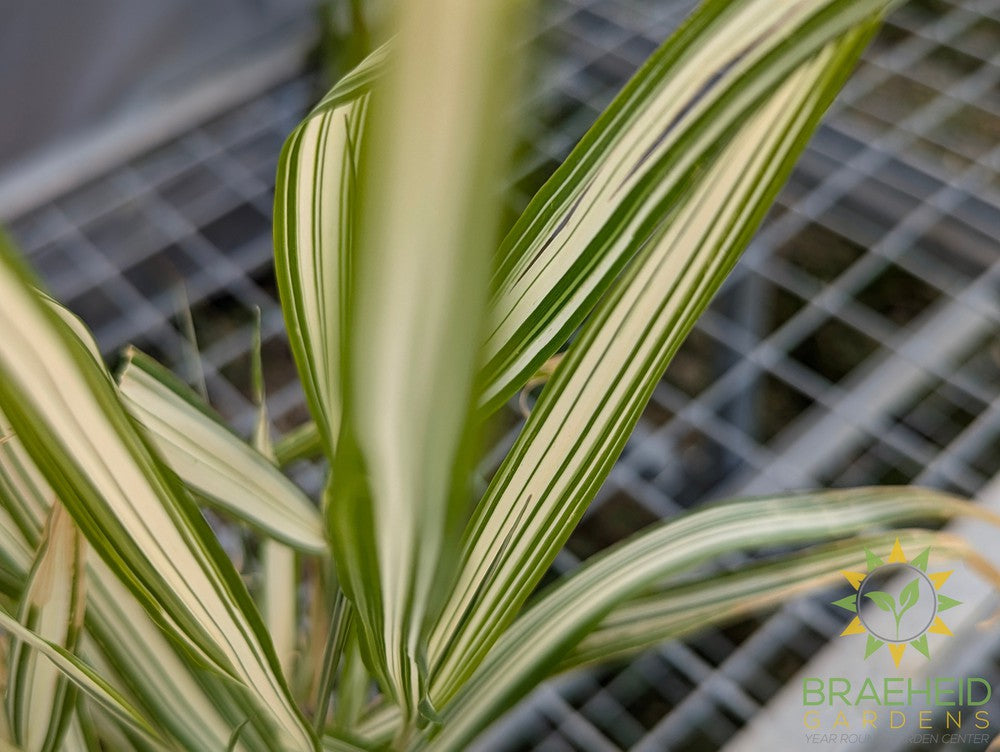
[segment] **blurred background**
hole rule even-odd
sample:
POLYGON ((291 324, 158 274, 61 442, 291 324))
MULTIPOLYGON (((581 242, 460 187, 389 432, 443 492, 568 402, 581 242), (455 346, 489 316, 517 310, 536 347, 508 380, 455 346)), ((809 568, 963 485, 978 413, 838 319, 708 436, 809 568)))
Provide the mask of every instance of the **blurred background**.
MULTIPOLYGON (((915 483, 949 489, 1000 509, 1000 0, 912 0, 891 17, 809 148, 761 232, 666 374, 625 453, 556 567, 560 571, 650 522, 723 497, 811 486, 915 483)), ((270 220, 275 163, 283 139, 336 75, 369 44, 367 28, 378 28, 379 4, 301 0, 87 0, 0 5, 0 215, 52 292, 86 320, 109 358, 131 341, 192 380, 204 379, 214 405, 242 432, 250 429, 249 354, 254 306, 262 309, 268 403, 278 432, 289 430, 307 418, 285 339, 271 267, 270 220)), ((482 750, 608 751, 805 749, 797 734, 782 745, 788 708, 802 716, 794 676, 838 659, 843 618, 824 593, 643 654, 632 662, 560 678, 539 690, 479 744, 482 750)), ((519 107, 520 136, 506 196, 512 219, 630 75, 693 7, 691 0, 541 0, 523 46, 532 63, 531 83, 519 107)), ((1000 630, 962 632, 940 659, 1000 683, 1000 630)), ((514 405, 504 413, 483 472, 490 472, 512 441, 521 420, 514 405)), ((968 630, 996 607, 995 596, 973 588, 965 595, 968 630)), ((303 462, 294 472, 306 489, 317 490, 323 470, 303 462)), ((909 749, 899 736, 851 746, 853 750, 909 749)), ((998 549, 987 535, 979 548, 998 549)))

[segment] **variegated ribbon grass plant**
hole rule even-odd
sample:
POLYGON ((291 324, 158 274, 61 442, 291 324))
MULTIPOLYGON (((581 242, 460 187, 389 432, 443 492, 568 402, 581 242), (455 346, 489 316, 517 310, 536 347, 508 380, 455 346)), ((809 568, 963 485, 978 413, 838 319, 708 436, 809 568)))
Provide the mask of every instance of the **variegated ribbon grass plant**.
POLYGON ((251 442, 236 437, 192 389, 144 354, 130 349, 117 376, 110 374, 84 324, 45 295, 5 242, 0 258, 0 622, 3 634, 0 750, 40 750, 462 750, 539 682, 555 673, 623 656, 809 588, 895 536, 968 554, 961 544, 936 532, 887 530, 985 512, 941 493, 912 487, 818 491, 716 504, 661 523, 607 550, 542 590, 537 586, 610 471, 662 373, 749 241, 811 134, 893 2, 889 0, 708 0, 650 57, 500 240, 497 187, 507 152, 508 108, 517 80, 510 40, 517 37, 519 3, 508 0, 400 2, 398 34, 339 82, 288 138, 280 159, 275 198, 275 265, 288 334, 313 421, 271 446, 258 345, 252 382, 261 413, 251 442), (482 494, 472 491, 477 438, 486 418, 541 373, 549 377, 518 438, 482 494), (248 587, 201 514, 209 506, 254 536, 260 548, 248 587), (312 452, 331 468, 321 500, 308 499, 280 468, 312 452), (691 573, 719 556, 781 545, 797 551, 731 573, 691 573))

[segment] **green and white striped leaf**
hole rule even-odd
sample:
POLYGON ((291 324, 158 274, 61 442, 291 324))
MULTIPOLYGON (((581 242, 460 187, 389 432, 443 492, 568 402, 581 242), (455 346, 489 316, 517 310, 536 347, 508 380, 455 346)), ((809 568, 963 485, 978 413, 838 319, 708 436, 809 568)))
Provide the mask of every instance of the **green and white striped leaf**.
MULTIPOLYGON (((91 752, 104 752, 109 749, 122 752, 146 752, 152 745, 140 742, 135 734, 127 735, 122 725, 115 721, 113 717, 90 704, 86 706, 82 705, 76 717, 77 722, 69 733, 76 734, 82 743, 81 749, 91 752), (88 715, 84 712, 93 709, 85 725, 82 720, 88 715)), ((169 745, 163 745, 169 750, 169 745)))
POLYGON ((0 464, 0 580, 11 583, 12 589, 10 595, 20 598, 20 593, 24 583, 24 574, 30 569, 33 555, 33 551, 18 529, 14 519, 7 510, 3 502, 4 497, 9 493, 3 474, 2 462, 0 464))
POLYGON ((146 430, 163 459, 185 484, 218 508, 249 524, 269 536, 307 553, 326 553, 326 545, 323 521, 318 509, 295 484, 280 472, 269 459, 235 435, 192 390, 159 364, 133 348, 128 348, 118 380, 127 410, 146 430))
POLYGON ((951 536, 929 531, 914 530, 856 537, 771 560, 765 560, 733 571, 688 581, 654 594, 633 599, 616 607, 557 665, 556 672, 563 672, 591 664, 623 659, 670 639, 675 639, 711 626, 728 622, 751 612, 778 605, 808 590, 844 581, 840 571, 865 562, 864 549, 889 552, 895 540, 899 539, 904 547, 923 548, 931 545, 937 553, 965 555, 968 549, 951 536))
POLYGON ((371 86, 384 72, 391 45, 383 44, 338 82, 286 140, 279 158, 275 191, 274 220, 275 269, 288 336, 314 422, 307 425, 300 437, 305 441, 279 444, 275 451, 282 466, 302 452, 324 451, 332 458, 342 411, 341 379, 343 331, 350 294, 357 194, 357 164, 371 86))
POLYGON ((0 253, 0 327, 6 334, 0 342, 0 406, 28 452, 92 546, 164 629, 208 663, 236 678, 254 696, 263 717, 273 724, 282 744, 300 749, 314 748, 317 742, 290 698, 268 638, 242 582, 184 489, 165 471, 122 406, 113 384, 88 350, 32 289, 27 277, 6 244, 0 253))
MULTIPOLYGON (((63 742, 62 752, 103 752, 99 742, 91 735, 85 733, 80 721, 82 701, 77 704, 76 711, 71 716, 63 742)), ((123 752, 130 752, 129 746, 123 746, 123 752)))
MULTIPOLYGON (((23 625, 43 638, 71 652, 75 650, 83 625, 85 606, 85 542, 62 504, 54 504, 22 596, 18 618, 23 625)), ((75 687, 49 662, 28 646, 15 641, 11 648, 7 702, 15 741, 28 752, 54 752, 61 748, 76 701, 75 687)))
POLYGON ((154 741, 158 739, 158 733, 139 712, 129 704, 127 700, 89 667, 61 646, 44 639, 33 631, 27 628, 4 610, 0 609, 0 629, 8 632, 27 648, 38 653, 50 662, 57 670, 80 690, 119 720, 154 741))
POLYGON ((440 752, 464 750, 481 731, 540 681, 587 633, 596 627, 616 606, 670 577, 720 555, 762 547, 798 544, 849 537, 881 526, 897 526, 920 522, 937 523, 959 515, 969 515, 1000 525, 1000 516, 940 492, 917 488, 885 488, 842 490, 759 499, 737 500, 712 506, 657 525, 585 562, 580 568, 542 593, 505 633, 444 711, 439 733, 432 730, 412 747, 440 752))
POLYGON ((789 74, 831 41, 894 4, 896 0, 807 0, 781 4, 768 0, 709 0, 647 61, 528 206, 500 248, 485 344, 482 401, 487 411, 509 398, 569 337, 652 233, 698 183, 704 166, 762 100, 768 98, 789 74))
POLYGON ((312 110, 310 116, 336 109, 347 103, 361 98, 371 90, 376 81, 383 77, 391 57, 392 41, 390 40, 377 47, 353 69, 341 78, 312 110))
MULTIPOLYGON (((243 690, 230 680, 204 670, 152 621, 133 596, 98 557, 89 557, 87 578, 89 582, 88 631, 95 637, 83 640, 82 654, 107 677, 117 675, 138 695, 135 699, 162 728, 170 732, 185 749, 222 748, 231 735, 231 729, 251 718, 252 723, 240 734, 237 748, 265 752, 274 748, 273 734, 243 690)), ((7 499, 6 507, 20 510, 19 517, 30 522, 45 514, 53 493, 17 440, 0 449, 0 478, 10 478, 17 496, 7 499)), ((99 349, 82 321, 55 301, 41 293, 46 304, 65 322, 103 370, 99 349)), ((175 388, 178 395, 190 399, 191 406, 207 413, 208 419, 218 419, 180 382, 167 374, 164 383, 175 388)), ((165 374, 156 363, 149 360, 151 375, 165 374)), ((10 430, 1 413, 0 428, 10 430)), ((36 539, 38 530, 27 529, 30 538, 36 539)))
POLYGON ((514 4, 499 0, 472 3, 435 0, 425 4, 399 4, 400 26, 384 88, 372 92, 372 125, 366 136, 360 179, 363 187, 351 296, 344 376, 345 414, 326 504, 339 577, 356 608, 365 657, 385 690, 413 716, 423 698, 424 632, 428 614, 441 599, 435 585, 449 578, 459 517, 466 504, 471 408, 490 263, 498 219, 495 195, 505 143, 503 124, 511 63, 503 57, 514 4))
MULTIPOLYGON (((298 644, 298 569, 294 550, 278 540, 265 539, 261 541, 259 553, 261 576, 260 600, 263 617, 285 676, 293 678, 298 644)), ((274 452, 270 432, 270 421, 267 408, 263 369, 260 309, 256 313, 252 351, 251 383, 257 414, 252 440, 254 449, 273 471, 274 452)), ((307 499, 302 500, 313 510, 307 499)))
MULTIPOLYGON (((330 705, 342 664, 346 663, 345 652, 353 630, 353 608, 340 589, 337 589, 330 611, 329 626, 322 648, 318 669, 315 673, 316 679, 316 690, 314 726, 319 733, 326 728, 330 705)), ((341 699, 338 692, 338 704, 341 699)), ((316 640, 317 648, 320 641, 316 640)))
MULTIPOLYGON (((360 641, 358 637, 359 629, 355 619, 351 620, 346 638, 339 675, 337 679, 334 713, 335 726, 356 732, 370 698, 372 683, 372 676, 366 668, 361 652, 360 641)), ((388 701, 386 704, 395 709, 397 718, 402 719, 402 714, 398 706, 388 701)))
POLYGON ((365 752, 366 747, 359 746, 349 741, 327 734, 322 737, 321 742, 321 749, 325 752, 365 752))
POLYGON ((4 552, 0 557, 6 557, 13 570, 24 575, 30 570, 46 522, 49 516, 54 494, 28 455, 5 415, 0 410, 0 433, 8 439, 0 444, 0 505, 13 524, 4 524, 4 532, 0 539, 4 540, 4 552))
MULTIPOLYGON (((786 75, 825 44, 858 23, 897 4, 900 0, 862 0, 850 3, 808 0, 787 6, 764 0, 714 0, 702 4, 679 32, 654 53, 540 191, 501 244, 487 316, 479 399, 487 413, 511 396, 565 342, 699 174, 705 160, 712 157, 751 111, 786 75)), ((327 114, 364 95, 384 70, 390 51, 387 43, 335 86, 313 112, 327 114)), ((298 192, 279 192, 275 215, 299 213, 303 224, 312 223, 310 205, 334 218, 354 201, 347 193, 337 193, 335 182, 311 194, 306 182, 298 192)), ((337 246, 312 233, 316 246, 302 245, 299 258, 317 254, 329 265, 339 264, 337 246)), ((294 169, 311 177, 320 173, 323 154, 298 151, 294 169)), ((324 132, 342 130, 313 124, 314 131, 324 132)), ((279 172, 285 170, 291 154, 285 153, 279 172)), ((281 238, 276 234, 279 255, 284 252, 281 238)), ((330 165, 336 165, 337 155, 326 155, 330 165)))
POLYGON ((316 422, 308 421, 282 436, 274 443, 275 460, 280 467, 284 467, 298 460, 316 457, 323 455, 324 451, 322 440, 316 422))
MULTIPOLYGON (((84 640, 81 655, 97 666, 99 657, 120 675, 135 696, 137 704, 185 750, 224 749, 233 726, 258 712, 248 698, 241 700, 245 692, 230 680, 197 668, 189 656, 154 623, 132 594, 118 580, 102 561, 90 556, 87 631, 92 638, 84 640)), ((248 750, 265 751, 268 745, 245 735, 248 750)))
POLYGON ((850 70, 875 27, 871 20, 827 47, 785 79, 743 124, 723 151, 703 167, 698 182, 677 202, 671 215, 588 321, 549 381, 520 436, 493 479, 468 528, 461 574, 451 599, 431 638, 434 701, 446 702, 512 619, 551 563, 613 465, 669 361, 745 247, 820 118, 850 70))
POLYGON ((276 180, 274 219, 275 269, 288 336, 309 406, 328 457, 333 457, 343 409, 341 376, 347 312, 355 255, 357 180, 357 150, 369 106, 367 94, 340 106, 318 110, 295 129, 282 148, 276 180))
POLYGON ((79 341, 90 354, 95 362, 103 370, 105 365, 98 346, 91 333, 83 322, 78 316, 40 289, 36 288, 35 293, 52 312, 65 324, 68 329, 79 341))
POLYGON ((369 710, 364 717, 359 719, 354 729, 355 733, 362 739, 369 748, 378 748, 388 746, 399 728, 402 720, 398 707, 388 703, 382 703, 369 710))

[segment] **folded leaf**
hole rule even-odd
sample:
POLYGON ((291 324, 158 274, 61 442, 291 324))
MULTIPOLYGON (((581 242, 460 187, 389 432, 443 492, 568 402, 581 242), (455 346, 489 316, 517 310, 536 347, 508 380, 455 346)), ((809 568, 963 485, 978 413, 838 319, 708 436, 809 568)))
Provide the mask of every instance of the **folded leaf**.
POLYGON ((674 639, 716 624, 728 622, 749 612, 781 604, 807 590, 842 581, 840 570, 865 563, 864 549, 889 550, 897 539, 916 548, 932 546, 937 553, 948 552, 963 555, 966 549, 949 536, 929 531, 896 531, 891 533, 857 537, 810 549, 773 560, 768 559, 745 566, 735 571, 716 574, 700 578, 622 603, 607 615, 591 633, 587 634, 559 664, 556 670, 561 672, 596 663, 622 659, 670 639, 674 639))
POLYGON ((356 156, 368 109, 368 95, 336 107, 317 111, 294 130, 282 149, 276 178, 274 220, 275 270, 289 340, 309 407, 328 457, 333 457, 343 409, 341 375, 347 310, 353 273, 357 191, 356 156))
POLYGON ((359 99, 369 92, 376 81, 383 76, 391 55, 392 40, 384 43, 370 53, 353 69, 339 79, 310 113, 311 116, 334 110, 349 102, 359 99))

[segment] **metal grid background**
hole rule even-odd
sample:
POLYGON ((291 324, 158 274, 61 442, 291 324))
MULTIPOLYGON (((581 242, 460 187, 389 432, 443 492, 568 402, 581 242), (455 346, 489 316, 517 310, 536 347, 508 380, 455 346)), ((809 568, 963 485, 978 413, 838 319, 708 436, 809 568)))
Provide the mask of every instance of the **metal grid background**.
MULTIPOLYGON (((1000 0, 915 0, 893 15, 811 145, 763 229, 668 371, 609 481, 555 567, 560 571, 657 518, 727 495, 799 487, 914 482, 974 495, 1000 471, 1000 14, 1000 0)), ((196 124, 176 139, 15 220, 10 228, 53 293, 86 319, 109 356, 131 341, 193 379, 194 349, 184 335, 180 312, 190 306, 211 401, 242 431, 253 421, 247 390, 253 307, 261 308, 269 406, 279 432, 305 419, 303 401, 285 341, 271 268, 270 217, 275 160, 282 140, 318 92, 306 73, 209 122, 196 124)), ((817 598, 648 652, 631 663, 564 677, 543 687, 481 742, 483 750, 719 750, 843 624, 817 598)), ((541 61, 528 105, 511 195, 512 211, 526 201, 630 74, 691 8, 691 0, 551 0, 544 4, 533 44, 541 61)), ((510 410, 488 466, 509 446, 518 427, 517 412, 510 410)), ((304 464, 297 475, 306 488, 317 489, 322 471, 304 464)), ((1000 661, 1000 642, 989 653, 1000 661)))

